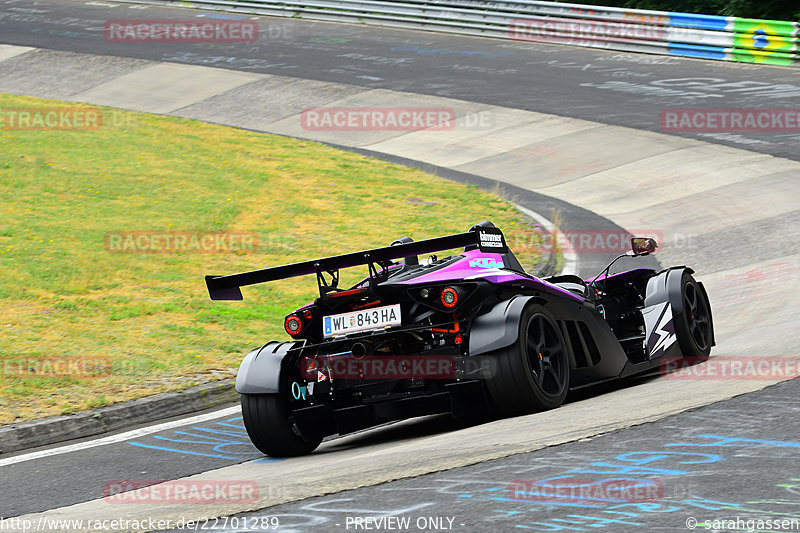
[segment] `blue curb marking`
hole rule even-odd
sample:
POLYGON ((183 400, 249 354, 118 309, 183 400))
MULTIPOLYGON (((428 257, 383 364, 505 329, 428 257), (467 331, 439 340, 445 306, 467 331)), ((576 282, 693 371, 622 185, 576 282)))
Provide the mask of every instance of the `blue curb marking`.
POLYGON ((242 458, 239 458, 208 454, 198 452, 194 452, 163 447, 156 446, 135 442, 130 442, 129 444, 140 447, 159 450, 166 451, 195 455, 208 457, 225 459, 232 460, 238 460, 242 458))

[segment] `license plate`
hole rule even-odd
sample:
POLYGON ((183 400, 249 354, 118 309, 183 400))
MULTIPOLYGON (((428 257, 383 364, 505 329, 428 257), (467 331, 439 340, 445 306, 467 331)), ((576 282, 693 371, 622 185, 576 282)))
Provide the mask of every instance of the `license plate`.
POLYGON ((325 337, 362 331, 382 329, 388 326, 401 325, 401 312, 399 303, 394 305, 380 307, 327 316, 323 317, 323 332, 325 337))

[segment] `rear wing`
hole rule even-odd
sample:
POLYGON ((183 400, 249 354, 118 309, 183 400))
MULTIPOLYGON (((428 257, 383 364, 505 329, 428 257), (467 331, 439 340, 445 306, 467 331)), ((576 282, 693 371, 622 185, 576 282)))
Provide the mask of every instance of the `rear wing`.
POLYGON ((240 287, 250 285, 316 273, 322 290, 323 273, 328 273, 334 278, 333 288, 338 280, 338 270, 361 265, 369 265, 371 275, 378 270, 373 265, 379 265, 385 270, 393 259, 406 258, 456 248, 478 248, 485 252, 494 253, 505 253, 508 249, 501 230, 494 227, 482 227, 478 226, 467 232, 415 242, 405 243, 291 264, 224 276, 206 275, 205 279, 211 300, 243 300, 240 287))

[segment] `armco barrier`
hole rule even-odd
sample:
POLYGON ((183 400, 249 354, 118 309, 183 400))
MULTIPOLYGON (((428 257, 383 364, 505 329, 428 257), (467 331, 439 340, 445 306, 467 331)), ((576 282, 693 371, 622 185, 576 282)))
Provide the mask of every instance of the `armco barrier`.
POLYGON ((266 0, 117 0, 122 2, 167 5, 316 20, 346 22, 529 41, 556 43, 619 50, 723 60, 797 66, 800 62, 800 23, 659 11, 639 10, 565 3, 516 0, 499 2, 475 0, 405 0, 401 1, 337 0, 272 1, 266 0))

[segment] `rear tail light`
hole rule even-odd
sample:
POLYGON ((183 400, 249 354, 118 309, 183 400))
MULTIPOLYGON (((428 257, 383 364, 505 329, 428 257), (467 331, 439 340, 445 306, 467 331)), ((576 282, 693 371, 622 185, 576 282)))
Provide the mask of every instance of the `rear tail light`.
POLYGON ((315 310, 313 307, 304 307, 285 317, 284 327, 287 333, 293 337, 296 337, 307 328, 314 318, 315 310))
POLYGON ((451 287, 447 287, 442 291, 441 296, 441 302, 445 307, 450 308, 454 307, 458 302, 458 294, 456 290, 451 287))
POLYGON ((302 323, 299 317, 294 315, 291 315, 285 318, 285 329, 289 335, 294 336, 292 337, 299 335, 302 330, 302 323))
POLYGON ((363 293, 367 292, 367 287, 358 288, 343 291, 327 293, 327 297, 332 298, 342 297, 354 295, 363 293))

